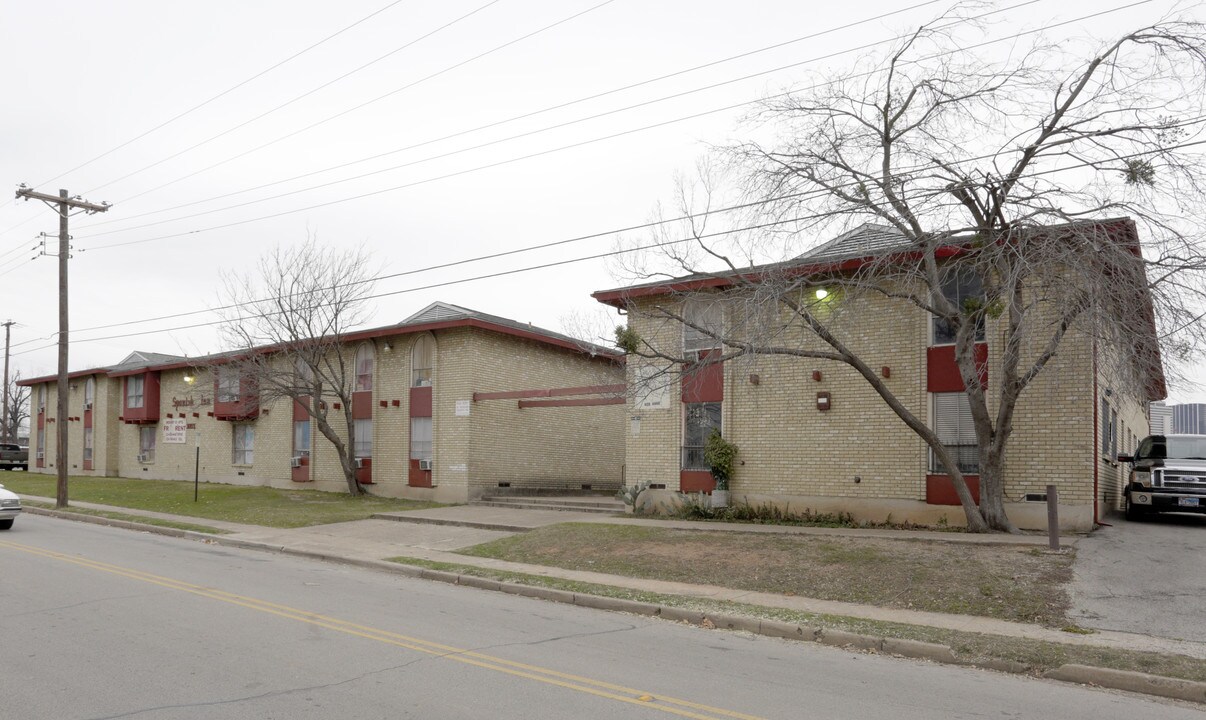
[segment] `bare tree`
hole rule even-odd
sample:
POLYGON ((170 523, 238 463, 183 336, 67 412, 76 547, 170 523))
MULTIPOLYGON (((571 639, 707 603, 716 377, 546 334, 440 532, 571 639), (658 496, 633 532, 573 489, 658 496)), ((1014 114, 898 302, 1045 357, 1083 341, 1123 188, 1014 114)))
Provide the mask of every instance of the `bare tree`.
POLYGON ((210 362, 216 374, 246 381, 257 390, 260 402, 271 403, 280 400, 306 408, 317 429, 336 452, 350 493, 357 495, 365 493, 355 476, 355 426, 351 409, 357 373, 344 336, 351 329, 363 325, 370 317, 365 301, 373 286, 369 256, 362 251, 342 251, 320 246, 313 237, 302 245, 290 248, 278 247, 260 260, 256 273, 233 277, 226 282, 225 305, 230 306, 222 330, 231 352, 210 362))
MULTIPOLYGON (((636 278, 682 276, 684 272, 721 280, 723 300, 738 314, 721 325, 684 316, 680 296, 642 309, 647 315, 683 324, 724 344, 720 361, 771 355, 833 360, 852 367, 897 416, 929 446, 951 477, 972 531, 1017 531, 1004 510, 1004 465, 1018 402, 1075 333, 1119 350, 1109 369, 1133 379, 1159 377, 1161 354, 1176 361, 1202 346, 1206 258, 1203 242, 1203 128, 1206 121, 1206 36, 1200 23, 1172 20, 1136 30, 1077 57, 1075 43, 1037 44, 993 60, 991 47, 968 50, 969 6, 960 6, 901 41, 888 56, 816 81, 807 89, 770 98, 748 121, 750 134, 774 139, 722 147, 716 152, 736 179, 736 206, 750 208, 719 233, 706 225, 720 217, 717 185, 703 182, 703 193, 680 192, 682 243, 659 237, 661 267, 639 264, 636 278), (973 420, 981 487, 977 506, 951 449, 895 395, 859 349, 841 308, 870 297, 887 297, 931 313, 951 337, 973 420), (851 256, 827 255, 825 247, 786 262, 784 251, 803 237, 825 237, 871 222, 881 237, 851 256), (982 384, 983 357, 976 352, 987 328, 1000 368, 990 385, 982 384), (839 292, 822 303, 809 294, 821 278, 839 292)), ((640 354, 678 363, 686 359, 631 334, 621 343, 640 354)))
POLYGON ((21 375, 20 371, 16 371, 10 379, 10 384, 7 389, 8 397, 8 417, 0 419, 0 434, 6 441, 15 442, 19 435, 21 428, 30 417, 30 408, 31 388, 20 386, 21 375))

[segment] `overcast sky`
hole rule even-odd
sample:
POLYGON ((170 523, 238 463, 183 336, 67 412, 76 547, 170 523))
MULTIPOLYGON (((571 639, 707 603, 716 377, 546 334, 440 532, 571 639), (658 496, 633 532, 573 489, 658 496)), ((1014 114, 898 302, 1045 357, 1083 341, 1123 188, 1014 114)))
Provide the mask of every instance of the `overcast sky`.
MULTIPOLYGON (((371 0, 178 3, 146 0, 40 3, 0 0, 0 65, 6 69, 0 128, 0 176, 12 191, 19 183, 114 204, 107 214, 72 218, 72 369, 113 364, 134 349, 193 355, 220 349, 213 327, 179 328, 215 320, 209 313, 98 330, 93 328, 215 307, 223 274, 245 270, 274 245, 303 242, 309 233, 334 246, 365 246, 381 273, 397 273, 580 236, 600 235, 561 247, 382 280, 372 325, 394 324, 437 299, 559 330, 566 315, 600 313, 589 292, 621 284, 599 259, 455 284, 473 277, 609 252, 617 229, 645 222, 672 193, 674 173, 688 171, 708 145, 742 137, 740 105, 792 86, 804 72, 846 67, 857 52, 809 61, 893 36, 942 12, 949 2, 843 3, 695 0, 446 0, 442 2, 371 0), (812 35, 807 39, 621 91, 627 86, 812 35), (832 32, 824 31, 914 6, 920 7, 832 32), (756 77, 661 100, 748 75, 756 77), (89 340, 148 330, 155 334, 89 340)), ((57 261, 31 251, 40 232, 58 234, 55 214, 39 202, 0 201, 0 282, 4 319, 13 319, 14 366, 28 376, 53 373, 57 261)), ((1129 4, 1045 1, 1003 14, 987 34, 1000 36, 1129 4)), ((1111 37, 1164 16, 1174 4, 1154 0, 1057 29, 1053 38, 1111 37)), ((1198 390, 1180 390, 1172 400, 1206 399, 1198 390)))

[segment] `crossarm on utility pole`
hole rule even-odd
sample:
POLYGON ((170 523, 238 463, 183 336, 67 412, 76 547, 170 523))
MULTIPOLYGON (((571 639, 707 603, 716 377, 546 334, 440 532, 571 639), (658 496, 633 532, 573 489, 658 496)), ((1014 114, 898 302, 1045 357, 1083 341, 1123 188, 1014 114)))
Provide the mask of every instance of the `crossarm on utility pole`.
POLYGON ((97 204, 70 197, 67 190, 61 188, 57 196, 41 193, 21 185, 15 196, 19 198, 40 200, 56 208, 59 215, 59 314, 57 396, 56 411, 56 455, 55 460, 57 475, 56 508, 62 508, 68 505, 68 425, 67 421, 68 405, 68 354, 69 346, 68 263, 70 256, 69 214, 71 209, 81 209, 89 213, 106 212, 110 207, 107 203, 97 204))

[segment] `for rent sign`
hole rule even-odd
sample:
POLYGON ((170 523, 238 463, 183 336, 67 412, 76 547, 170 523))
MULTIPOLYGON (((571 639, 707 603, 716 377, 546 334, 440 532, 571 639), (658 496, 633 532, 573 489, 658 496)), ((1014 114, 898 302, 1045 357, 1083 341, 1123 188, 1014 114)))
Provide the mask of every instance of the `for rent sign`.
POLYGON ((164 443, 179 444, 184 444, 186 440, 187 422, 185 418, 172 418, 163 420, 163 439, 164 443))

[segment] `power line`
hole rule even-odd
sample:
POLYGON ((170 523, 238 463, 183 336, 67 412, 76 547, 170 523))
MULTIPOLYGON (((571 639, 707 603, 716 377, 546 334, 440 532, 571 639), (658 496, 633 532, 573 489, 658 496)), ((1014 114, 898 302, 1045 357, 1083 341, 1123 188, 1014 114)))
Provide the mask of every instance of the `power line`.
MULTIPOLYGON (((824 30, 688 68, 568 101, 421 142, 264 184, 203 199, 133 215, 126 215, 124 221, 192 206, 258 190, 385 157, 569 107, 700 70, 830 34, 936 3, 942 0, 927 0, 914 5, 824 30)), ((819 60, 830 55, 781 67, 691 91, 697 92, 819 60)), ((1028 0, 1026 2, 979 16, 975 19, 999 12, 1005 12, 1022 6, 1037 3, 1043 0, 1028 0)), ((680 96, 685 92, 610 112, 618 112, 680 96)), ((575 123, 598 118, 609 113, 603 113, 571 122, 575 123)), ((541 132, 562 127, 571 123, 565 123, 533 132, 541 132)), ((166 186, 166 183, 141 193, 145 195, 166 186)), ((96 227, 110 222, 98 222, 86 227, 96 227)), ((872 43, 855 49, 862 49, 878 43, 872 43)), ((499 142, 523 136, 512 136, 499 142)), ((172 183, 186 178, 179 178, 172 183)))
MULTIPOLYGON (((388 297, 567 265, 723 236, 831 216, 826 212, 777 220, 655 243, 533 265, 366 296, 366 300, 388 297)), ((376 276, 357 283, 348 283, 340 288, 426 272, 570 243, 702 216, 786 199, 829 194, 831 189, 818 189, 771 200, 754 202, 637 226, 626 229, 611 230, 545 244, 491 254, 398 273, 376 276)), ((93 327, 77 331, 81 332, 142 323, 238 308, 265 302, 271 302, 272 298, 263 298, 209 309, 93 327)), ((229 318, 211 321, 93 338, 78 339, 74 342, 93 342, 207 327, 229 322, 229 318)), ((1024 178, 1032 178, 1095 166, 1094 162, 1083 162, 1072 165, 1029 173, 1024 178)), ((1162 150, 1167 151, 1206 145, 1206 140, 1173 145, 1162 150)), ((1114 159, 1121 160, 1150 155, 1147 151, 1118 156, 1114 159)), ((986 155, 950 163, 954 165, 990 158, 995 155, 986 155)), ((48 345, 12 354, 16 356, 39 351, 55 345, 48 345)), ((858 184, 851 182, 836 187, 852 187, 858 184)), ((266 316, 284 313, 280 311, 260 314, 266 316)), ((39 340, 34 339, 13 346, 17 347, 39 340)), ((1206 121, 1205 116, 1196 122, 1206 121)), ((908 174, 897 174, 902 178, 908 174)))
MULTIPOLYGON (((399 185, 284 211, 202 228, 135 240, 91 246, 92 250, 108 249, 169 239, 234 227, 361 199, 464 175, 593 144, 714 114, 732 110, 771 99, 793 95, 797 90, 734 104, 553 148, 399 185)), ((911 62, 913 64, 1010 40, 1151 2, 1151 0, 1136 2, 1008 36, 934 54, 911 62)), ((167 220, 136 227, 99 233, 81 238, 93 237, 171 222, 167 220)), ((879 73, 881 68, 843 78, 847 80, 879 73)), ((804 89, 813 89, 835 83, 831 81, 814 84, 804 89)), ((196 215, 211 214, 227 208, 219 208, 196 215)))
POLYGON ((46 186, 64 176, 81 169, 153 133, 240 88, 361 24, 403 2, 403 0, 395 0, 351 24, 297 52, 214 96, 170 118, 132 138, 79 165, 35 186, 46 186))
MULTIPOLYGON (((152 189, 157 190, 250 154, 375 103, 489 55, 570 21, 610 4, 616 0, 604 0, 596 5, 459 62, 377 97, 251 149, 152 189)), ((295 98, 247 121, 133 172, 98 186, 92 190, 105 187, 157 166, 178 156, 238 129, 350 75, 388 56, 373 61, 322 86, 295 98)), ((414 42, 424 39, 494 4, 500 0, 492 0, 485 5, 425 35, 414 42)), ((152 192, 148 190, 125 198, 120 202, 126 202, 152 192)))

